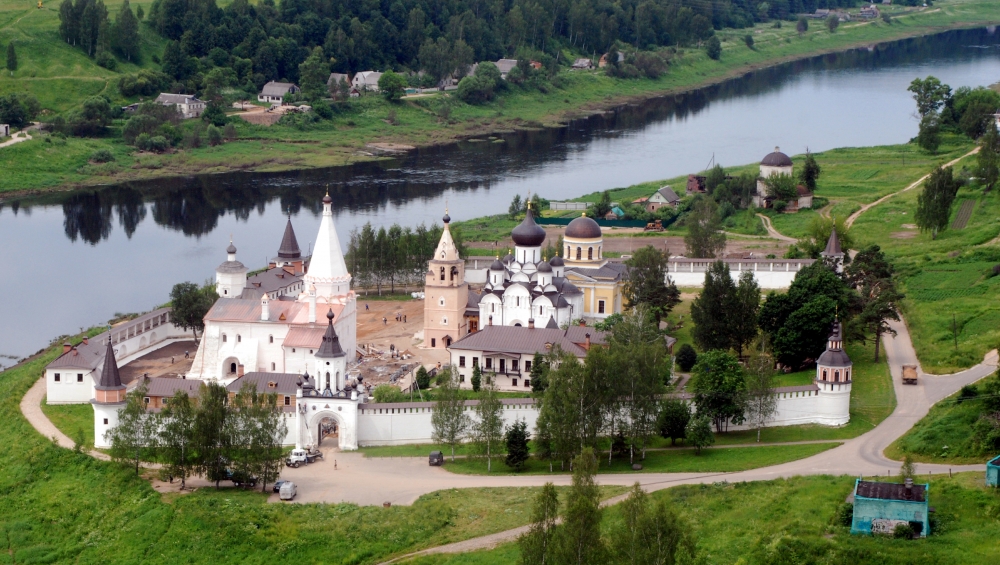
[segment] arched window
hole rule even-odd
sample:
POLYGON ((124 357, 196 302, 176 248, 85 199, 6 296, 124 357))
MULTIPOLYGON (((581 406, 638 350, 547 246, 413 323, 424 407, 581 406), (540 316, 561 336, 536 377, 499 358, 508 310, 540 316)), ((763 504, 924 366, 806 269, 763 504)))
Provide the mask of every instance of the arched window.
POLYGON ((234 362, 230 364, 230 373, 236 373, 237 371, 237 364, 234 362))
POLYGON ((840 382, 840 372, 839 370, 834 372, 834 382, 840 382))
POLYGON ((576 251, 576 258, 577 260, 581 260, 582 258, 582 248, 580 247, 578 247, 576 251))
POLYGON ((239 333, 237 336, 237 343, 241 343, 241 336, 239 333))
POLYGON ((828 372, 825 368, 822 372, 822 379, 823 381, 827 381, 828 379, 828 372))
POLYGON ((588 260, 593 260, 593 247, 589 247, 588 250, 588 260))
POLYGON ((440 269, 440 281, 445 281, 445 269, 446 268, 442 267, 440 269))
POLYGON ((274 343, 274 340, 273 335, 269 335, 269 343, 274 343))
POLYGON ((274 371, 275 371, 276 367, 276 365, 273 361, 271 364, 271 370, 274 371))
POLYGON ((222 342, 227 342, 227 336, 224 332, 222 335, 222 342))

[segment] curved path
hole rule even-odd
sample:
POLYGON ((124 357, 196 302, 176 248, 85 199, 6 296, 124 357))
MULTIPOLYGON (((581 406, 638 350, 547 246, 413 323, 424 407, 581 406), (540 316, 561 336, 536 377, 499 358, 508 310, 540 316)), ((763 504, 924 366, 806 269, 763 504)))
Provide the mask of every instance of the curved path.
MULTIPOLYGON (((858 210, 852 214, 845 220, 845 224, 848 228, 852 226, 855 220, 863 213, 873 207, 899 194, 912 190, 921 184, 930 176, 930 172, 921 177, 916 181, 901 190, 882 197, 871 203, 864 205, 858 210)), ((963 159, 976 154, 980 151, 978 146, 964 155, 944 164, 943 167, 949 167, 953 166, 963 159)))
MULTIPOLYGON (((933 404, 994 372, 997 366, 997 350, 991 351, 980 364, 955 374, 936 376, 920 372, 919 385, 902 386, 900 371, 901 364, 919 364, 905 322, 892 323, 898 335, 882 338, 897 400, 895 411, 874 429, 837 447, 805 459, 747 471, 727 473, 654 473, 602 474, 597 476, 598 484, 629 486, 638 481, 648 492, 683 484, 695 484, 722 481, 754 481, 815 474, 876 476, 897 471, 900 464, 885 457, 882 451, 928 413, 933 404)), ((293 480, 300 485, 296 502, 349 502, 365 505, 374 505, 382 503, 411 504, 422 495, 445 489, 488 487, 537 487, 549 482, 559 485, 570 485, 570 475, 489 476, 453 474, 439 467, 429 467, 422 457, 368 458, 358 452, 346 453, 330 449, 325 461, 297 469, 284 469, 281 478, 293 480)), ((21 410, 32 425, 46 437, 54 437, 64 447, 73 448, 73 441, 57 430, 41 411, 40 404, 44 397, 44 379, 40 379, 22 399, 21 410)), ((488 548, 515 539, 524 531, 523 527, 424 550, 418 553, 456 553, 488 548)), ((922 474, 982 470, 982 465, 954 466, 934 464, 916 464, 917 472, 922 474)), ((604 502, 610 504, 619 501, 621 496, 604 502)), ((92 453, 95 457, 106 458, 104 454, 92 453)))
POLYGON ((797 239, 787 236, 782 234, 774 228, 771 219, 766 215, 758 213, 757 215, 761 220, 770 237, 772 238, 791 243, 797 243, 797 239))

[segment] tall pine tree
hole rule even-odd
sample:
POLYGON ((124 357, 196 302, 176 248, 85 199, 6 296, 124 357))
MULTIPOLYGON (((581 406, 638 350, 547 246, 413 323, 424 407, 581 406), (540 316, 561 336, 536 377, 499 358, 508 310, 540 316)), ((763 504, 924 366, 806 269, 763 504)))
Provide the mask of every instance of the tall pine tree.
POLYGON ((113 50, 120 56, 131 62, 134 61, 138 62, 140 50, 139 21, 133 13, 128 0, 124 0, 120 10, 117 16, 111 41, 113 50))

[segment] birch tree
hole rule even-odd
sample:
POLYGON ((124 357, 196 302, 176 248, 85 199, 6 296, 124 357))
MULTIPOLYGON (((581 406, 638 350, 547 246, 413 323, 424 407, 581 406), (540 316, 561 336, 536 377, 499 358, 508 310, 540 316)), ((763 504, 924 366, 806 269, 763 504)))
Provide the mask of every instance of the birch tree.
POLYGON ((436 443, 440 443, 450 446, 452 454, 452 461, 454 462, 456 445, 464 439, 470 427, 470 419, 465 410, 465 405, 457 383, 448 370, 444 376, 438 389, 438 400, 432 412, 433 439, 436 443))
POLYGON ((178 391, 165 405, 158 417, 159 438, 158 445, 161 460, 170 476, 180 478, 182 491, 186 486, 186 478, 191 472, 196 462, 194 446, 195 439, 194 435, 196 414, 195 406, 185 391, 178 391))
POLYGON ((545 565, 553 563, 553 546, 557 523, 559 506, 556 489, 550 481, 543 486, 536 499, 532 514, 532 520, 528 531, 517 540, 521 550, 520 564, 525 565, 545 565))
POLYGON ((141 384, 135 389, 126 395, 126 405, 118 412, 118 425, 105 432, 105 438, 110 444, 110 454, 113 460, 133 466, 138 476, 140 463, 147 459, 149 451, 154 445, 153 425, 144 400, 147 392, 146 384, 141 384))
POLYGON ((774 392, 775 384, 775 363, 772 356, 765 349, 764 341, 762 339, 759 345, 752 348, 749 357, 746 362, 745 376, 746 386, 746 415, 748 423, 757 431, 757 443, 761 438, 761 430, 767 422, 774 418, 777 410, 777 397, 774 392))
POLYGON ((503 442, 503 405, 497 394, 495 379, 487 379, 486 384, 482 387, 480 392, 479 403, 476 407, 477 420, 473 425, 474 439, 478 452, 487 458, 487 471, 491 473, 491 462, 496 450, 503 442))

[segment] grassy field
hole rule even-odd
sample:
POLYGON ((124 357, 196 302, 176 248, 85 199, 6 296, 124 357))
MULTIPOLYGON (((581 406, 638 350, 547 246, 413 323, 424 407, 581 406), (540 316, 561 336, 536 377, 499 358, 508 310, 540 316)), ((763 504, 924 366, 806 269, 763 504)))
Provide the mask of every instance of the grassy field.
POLYGON ((56 427, 74 441, 78 443, 81 437, 84 445, 94 446, 94 408, 89 404, 48 405, 44 400, 41 405, 42 411, 56 427))
MULTIPOLYGON (((333 554, 340 563, 376 563, 391 555, 507 529, 526 523, 535 489, 481 489, 440 491, 422 497, 414 505, 387 508, 337 504, 267 504, 265 496, 255 491, 203 489, 187 495, 162 495, 127 469, 64 449, 41 437, 21 416, 18 405, 25 392, 40 377, 43 367, 59 354, 54 347, 37 357, 0 374, 0 443, 5 447, 0 454, 0 538, 6 541, 1 563, 97 562, 132 563, 217 563, 330 562, 333 554)), ((606 498, 623 492, 619 486, 604 489, 606 498)), ((61 419, 65 423, 80 415, 74 414, 61 419)), ((50 413, 67 415, 62 409, 50 413)))
MULTIPOLYGON (((970 431, 984 409, 980 401, 976 399, 960 401, 957 393, 933 405, 928 414, 905 434, 890 445, 886 450, 886 456, 898 460, 908 454, 914 461, 933 463, 971 464, 983 464, 997 453, 981 453, 975 444, 970 431)), ((981 391, 982 380, 976 388, 981 391)))
MULTIPOLYGON (((636 462, 643 465, 642 471, 633 471, 627 458, 615 458, 609 466, 606 456, 599 461, 599 473, 695 472, 736 472, 779 464, 811 456, 839 445, 839 442, 838 443, 808 444, 735 448, 714 448, 703 450, 699 455, 690 449, 682 449, 662 451, 648 451, 644 462, 636 458, 636 462)), ((491 472, 487 474, 487 461, 481 458, 447 460, 443 468, 449 471, 462 474, 486 474, 497 475, 512 474, 511 469, 505 466, 500 458, 494 459, 491 472)), ((550 474, 548 462, 530 458, 522 474, 550 474)), ((561 472, 557 461, 552 469, 555 474, 569 473, 568 467, 561 472)))
MULTIPOLYGON (((836 524, 837 509, 853 488, 855 477, 798 477, 766 482, 680 486, 652 493, 653 500, 664 500, 692 526, 700 557, 706 563, 752 565, 809 564, 881 565, 919 563, 976 564, 994 562, 1000 557, 1000 546, 995 542, 1000 530, 1000 515, 997 495, 983 487, 983 473, 962 473, 950 478, 942 476, 919 477, 918 482, 931 482, 930 501, 935 510, 931 520, 931 536, 920 540, 898 540, 885 537, 851 536, 848 527, 836 524)), ((519 556, 518 545, 510 543, 491 550, 451 556, 427 556, 404 562, 413 565, 502 564, 515 562, 519 556)), ((617 506, 604 511, 602 530, 606 536, 621 518, 617 506)))
MULTIPOLYGON (((240 140, 220 146, 180 151, 169 155, 138 157, 127 154, 119 139, 70 140, 56 151, 39 138, 0 152, 0 168, 8 172, 0 183, 0 191, 20 192, 82 183, 95 184, 141 178, 234 170, 281 170, 333 166, 374 157, 362 153, 368 142, 392 142, 426 146, 469 138, 483 138, 496 132, 561 123, 570 118, 629 100, 691 89, 737 76, 756 68, 854 46, 940 32, 949 29, 981 26, 1000 21, 991 0, 948 0, 931 11, 890 7, 895 19, 891 26, 880 21, 844 23, 833 35, 816 25, 800 37, 790 23, 777 30, 766 23, 754 29, 755 49, 747 49, 742 40, 748 30, 720 30, 723 52, 720 62, 711 60, 699 49, 679 49, 667 74, 658 79, 626 80, 612 79, 599 72, 562 72, 559 88, 547 95, 536 92, 516 92, 485 106, 455 105, 448 123, 439 121, 435 112, 441 101, 435 96, 408 101, 392 107, 377 97, 365 97, 329 122, 303 131, 290 126, 261 127, 239 122, 240 140), (97 148, 110 147, 118 159, 112 165, 90 166, 85 159, 97 148), (386 121, 390 109, 398 114, 395 126, 386 121)), ((87 96, 100 93, 122 102, 115 85, 119 75, 137 70, 136 65, 122 65, 118 72, 107 71, 57 37, 58 2, 47 0, 40 11, 24 0, 0 0, 0 44, 14 39, 19 51, 20 66, 14 77, 0 72, 0 93, 27 92, 37 95, 48 115, 74 109, 87 96)), ((163 41, 143 25, 143 66, 155 68, 151 55, 162 51, 163 41)), ((113 0, 107 4, 110 14, 115 14, 121 3, 113 0)), ((141 2, 148 14, 150 3, 141 2)))

